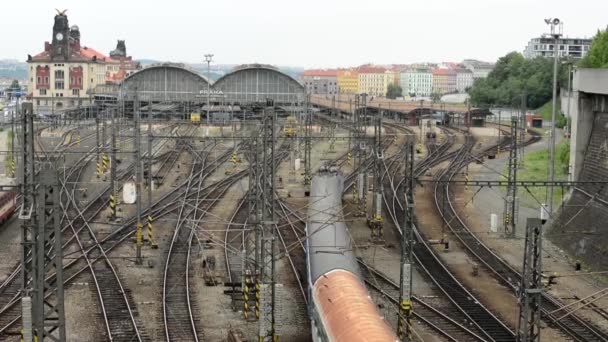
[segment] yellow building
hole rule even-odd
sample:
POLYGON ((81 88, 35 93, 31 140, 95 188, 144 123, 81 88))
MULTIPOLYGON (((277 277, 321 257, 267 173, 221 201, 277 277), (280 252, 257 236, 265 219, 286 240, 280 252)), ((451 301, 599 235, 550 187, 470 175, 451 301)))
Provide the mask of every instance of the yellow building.
POLYGON ((386 96, 389 84, 395 83, 395 73, 382 67, 361 67, 359 70, 359 93, 365 93, 371 96, 386 96))
POLYGON ((337 80, 339 92, 343 94, 354 94, 358 93, 359 89, 359 73, 355 70, 340 70, 338 73, 337 80))

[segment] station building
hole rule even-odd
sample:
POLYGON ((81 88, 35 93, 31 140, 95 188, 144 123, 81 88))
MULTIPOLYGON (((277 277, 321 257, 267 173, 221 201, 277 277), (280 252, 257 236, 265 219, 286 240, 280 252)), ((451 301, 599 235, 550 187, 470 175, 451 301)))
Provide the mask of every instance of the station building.
POLYGON ((125 41, 119 41, 116 49, 107 56, 92 48, 81 45, 81 34, 78 26, 69 26, 68 18, 64 11, 57 13, 54 19, 51 42, 45 42, 43 51, 33 56, 28 54, 28 79, 30 86, 28 97, 33 103, 35 112, 42 114, 49 114, 91 104, 93 100, 93 95, 97 87, 109 83, 119 83, 127 76, 139 69, 140 65, 127 55, 125 41))

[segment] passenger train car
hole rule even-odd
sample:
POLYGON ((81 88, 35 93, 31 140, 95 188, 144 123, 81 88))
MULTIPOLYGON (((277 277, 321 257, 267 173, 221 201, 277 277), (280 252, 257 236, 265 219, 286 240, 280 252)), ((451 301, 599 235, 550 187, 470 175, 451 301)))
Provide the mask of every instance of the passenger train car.
POLYGON ((311 318, 313 341, 346 341, 350 342, 399 341, 388 324, 383 318, 371 298, 361 277, 348 230, 343 218, 342 207, 343 177, 332 170, 323 169, 313 177, 308 211, 307 232, 308 281, 310 304, 309 310, 311 318))

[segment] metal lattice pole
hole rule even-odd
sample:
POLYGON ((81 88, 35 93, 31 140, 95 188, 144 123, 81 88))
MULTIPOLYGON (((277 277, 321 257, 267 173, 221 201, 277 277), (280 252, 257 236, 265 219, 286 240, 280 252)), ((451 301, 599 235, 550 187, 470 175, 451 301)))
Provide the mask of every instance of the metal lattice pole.
MULTIPOLYGON (((111 149, 110 172, 110 190, 111 190, 109 203, 110 207, 110 220, 115 221, 117 218, 118 194, 117 173, 117 146, 116 142, 117 136, 117 131, 116 127, 117 123, 116 116, 116 109, 113 109, 111 113, 111 149)), ((124 106, 122 103, 125 99, 121 99, 121 104, 119 104, 119 108, 124 111, 124 106)))
POLYGON ((36 254, 35 242, 37 226, 36 213, 35 179, 34 148, 33 106, 32 103, 24 103, 20 112, 17 108, 17 115, 21 114, 21 129, 20 136, 21 148, 20 189, 22 197, 22 205, 19 214, 19 219, 21 219, 21 242, 22 246, 21 261, 22 269, 21 273, 22 295, 23 332, 24 342, 33 342, 34 335, 32 303, 37 301, 37 294, 35 290, 36 278, 36 270, 35 266, 36 254))
POLYGON ((366 99, 366 94, 362 94, 360 103, 359 104, 363 110, 363 114, 360 109, 357 113, 357 137, 356 135, 357 153, 358 185, 359 189, 358 216, 365 216, 367 209, 367 192, 368 188, 367 181, 368 181, 367 172, 365 168, 365 161, 366 147, 365 138, 367 114, 366 99), (361 119, 361 113, 364 116, 361 119))
POLYGON ((409 143, 405 151, 405 176, 407 180, 405 188, 405 220, 402 231, 402 247, 400 275, 400 306, 398 318, 398 332, 399 338, 403 341, 413 341, 411 321, 413 317, 412 296, 412 273, 414 234, 413 235, 414 225, 413 219, 414 205, 414 143, 409 143))
POLYGON ((97 116, 95 117, 96 133, 96 178, 100 178, 101 174, 100 153, 101 146, 100 148, 100 127, 99 117, 97 116))
POLYGON ((154 219, 151 214, 152 206, 153 177, 152 170, 152 157, 153 159, 152 150, 153 139, 152 128, 152 103, 150 100, 148 103, 148 144, 148 165, 147 169, 148 181, 148 206, 150 214, 148 215, 147 222, 147 236, 149 244, 153 248, 157 248, 158 246, 155 242, 153 234, 153 221, 154 219))
POLYGON ((308 186, 311 184, 312 174, 312 162, 311 158, 312 150, 312 112, 310 108, 310 94, 307 93, 305 103, 305 118, 306 122, 305 129, 305 168, 304 185, 308 186))
POLYGON ((517 338, 518 342, 540 342, 541 322, 542 274, 542 223, 541 219, 535 218, 528 218, 526 224, 525 245, 525 249, 522 278, 519 293, 520 312, 518 321, 517 338))
POLYGON ((274 160, 275 138, 275 113, 272 100, 267 100, 266 107, 263 119, 263 130, 264 134, 263 149, 262 213, 262 240, 260 274, 261 278, 260 293, 261 298, 260 302, 259 341, 275 341, 276 334, 275 325, 275 304, 276 300, 275 283, 275 210, 274 199, 275 187, 274 180, 275 164, 274 160))
POLYGON ((63 281, 63 260, 59 202, 59 186, 57 173, 53 170, 51 165, 46 164, 40 173, 41 181, 38 189, 37 212, 38 229, 36 241, 36 273, 36 299, 33 303, 35 340, 40 341, 66 341, 63 281), (51 277, 52 273, 56 276, 51 277))
POLYGON ((375 181, 372 214, 370 217, 370 226, 372 230, 372 238, 382 238, 383 234, 383 219, 382 214, 383 192, 382 175, 383 155, 381 143, 382 139, 382 120, 383 114, 382 110, 379 110, 374 124, 374 177, 375 181))
POLYGON ((142 211, 142 189, 143 175, 141 155, 140 149, 141 145, 140 118, 141 115, 139 107, 139 101, 137 89, 135 91, 135 97, 133 105, 133 116, 135 128, 134 130, 135 140, 134 138, 135 161, 136 203, 136 264, 141 265, 143 262, 142 256, 143 232, 143 228, 141 219, 142 211))
POLYGON ((505 235, 514 238, 516 237, 516 227, 518 218, 517 211, 518 202, 517 195, 517 187, 516 183, 517 179, 518 159, 517 155, 518 118, 515 116, 511 116, 511 144, 509 152, 508 171, 508 180, 507 193, 505 199, 505 204, 503 216, 505 235))

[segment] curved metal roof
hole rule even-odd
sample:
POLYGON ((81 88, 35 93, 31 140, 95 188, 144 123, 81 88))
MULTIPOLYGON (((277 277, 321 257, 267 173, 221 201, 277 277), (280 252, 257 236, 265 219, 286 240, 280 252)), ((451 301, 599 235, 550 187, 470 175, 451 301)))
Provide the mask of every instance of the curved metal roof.
POLYGON ((273 99, 276 105, 285 105, 303 102, 305 95, 305 87, 292 77, 271 66, 258 64, 238 66, 231 72, 218 79, 213 85, 213 89, 222 94, 224 100, 230 103, 238 103, 242 104, 251 103, 258 103, 268 99, 273 99))
POLYGON ((121 84, 122 92, 125 98, 131 98, 135 96, 135 89, 140 100, 144 101, 175 102, 185 101, 192 102, 200 101, 200 94, 204 91, 211 85, 206 78, 193 70, 185 67, 183 64, 163 63, 149 66, 128 76, 121 84))
POLYGON ((172 63, 166 62, 162 63, 152 64, 128 76, 122 81, 123 83, 135 76, 145 72, 148 72, 154 69, 166 68, 171 69, 176 69, 184 71, 191 74, 196 77, 197 77, 210 84, 213 85, 214 81, 209 82, 208 78, 200 74, 194 70, 181 63, 172 63))
POLYGON ((240 65, 236 67, 230 72, 224 75, 214 82, 219 83, 229 76, 243 71, 250 70, 256 70, 254 69, 262 70, 266 70, 277 73, 290 79, 294 82, 298 84, 302 87, 302 90, 304 90, 304 86, 296 79, 289 75, 280 71, 278 68, 271 65, 265 64, 254 63, 252 64, 246 64, 240 65))

